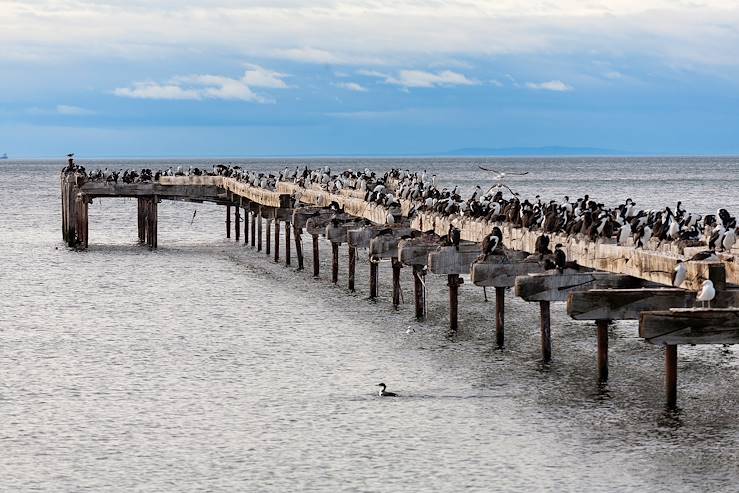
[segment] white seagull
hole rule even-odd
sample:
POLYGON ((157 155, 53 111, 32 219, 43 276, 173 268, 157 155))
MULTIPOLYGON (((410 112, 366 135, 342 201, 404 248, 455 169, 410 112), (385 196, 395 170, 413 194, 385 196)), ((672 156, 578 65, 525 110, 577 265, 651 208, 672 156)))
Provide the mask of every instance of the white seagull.
POLYGON ((701 290, 697 293, 696 299, 702 303, 702 307, 705 308, 705 303, 707 302, 710 309, 710 302, 715 298, 716 292, 713 284, 711 280, 705 280, 702 284, 701 290))

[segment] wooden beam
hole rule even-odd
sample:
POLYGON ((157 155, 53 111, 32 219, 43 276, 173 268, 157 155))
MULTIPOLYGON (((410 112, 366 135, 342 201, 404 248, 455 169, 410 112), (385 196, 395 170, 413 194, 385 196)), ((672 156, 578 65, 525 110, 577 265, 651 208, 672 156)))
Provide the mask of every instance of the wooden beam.
POLYGON ((438 250, 441 245, 438 239, 430 239, 425 235, 420 237, 408 239, 400 240, 398 244, 398 251, 399 259, 404 265, 421 266, 426 266, 428 263, 428 257, 430 253, 438 250))
POLYGON ((458 247, 452 246, 444 246, 433 252, 428 255, 428 266, 431 273, 444 275, 455 274, 468 274, 470 271, 470 266, 480 254, 479 245, 471 243, 462 243, 458 247))
POLYGON ((724 309, 673 309, 664 311, 642 312, 640 318, 639 335, 649 343, 670 345, 683 344, 739 344, 739 308, 726 308, 724 309))
POLYGON ((556 271, 549 271, 545 273, 517 277, 515 283, 515 294, 527 301, 566 301, 570 292, 599 288, 633 288, 640 287, 643 281, 630 276, 600 272, 567 273, 561 274, 556 271))
MULTIPOLYGON (((568 296, 566 308, 567 312, 573 319, 580 320, 638 320, 641 312, 667 310, 671 308, 690 308, 696 306, 696 293, 675 288, 639 288, 637 289, 594 289, 586 291, 571 292, 568 296)), ((718 291, 712 305, 716 308, 727 308, 739 306, 739 290, 718 291)))
POLYGON ((486 287, 513 287, 515 284, 516 277, 531 274, 545 272, 544 267, 537 262, 511 262, 506 258, 498 262, 490 261, 473 263, 471 270, 471 280, 474 285, 486 287))

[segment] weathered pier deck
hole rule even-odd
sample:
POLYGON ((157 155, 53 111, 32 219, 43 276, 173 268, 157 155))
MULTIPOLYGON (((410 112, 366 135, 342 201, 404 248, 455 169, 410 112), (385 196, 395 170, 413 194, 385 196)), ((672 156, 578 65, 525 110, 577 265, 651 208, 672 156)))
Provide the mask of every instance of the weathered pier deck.
POLYGON ((687 261, 701 247, 681 247, 678 243, 659 244, 655 241, 643 248, 621 246, 607 240, 591 241, 584 237, 550 234, 552 244, 560 243, 574 269, 545 270, 541 263, 529 257, 541 232, 511 225, 450 215, 414 211, 414 203, 400 200, 400 207, 389 208, 364 201, 364 193, 352 190, 330 193, 316 185, 302 187, 290 182, 278 182, 275 191, 262 189, 225 176, 164 176, 156 183, 114 183, 103 181, 85 181, 82 176, 72 173, 61 176, 63 237, 68 246, 85 249, 89 243, 88 206, 94 198, 127 197, 138 198, 138 241, 156 249, 158 232, 157 205, 161 200, 211 202, 226 207, 226 237, 231 237, 232 223, 236 241, 240 241, 242 213, 244 242, 280 260, 280 223, 284 224, 284 264, 291 265, 293 239, 298 270, 303 268, 303 231, 312 237, 313 276, 319 276, 319 236, 324 236, 332 248, 332 283, 338 283, 339 245, 348 244, 349 262, 348 289, 355 291, 355 264, 359 249, 367 249, 370 261, 369 298, 377 297, 377 261, 389 258, 393 272, 393 305, 400 305, 400 276, 403 265, 413 266, 416 317, 421 321, 426 316, 425 275, 447 275, 449 291, 449 328, 457 331, 458 288, 466 275, 474 285, 495 288, 495 308, 496 345, 504 346, 505 288, 513 288, 517 296, 539 304, 542 359, 548 363, 552 358, 550 302, 565 302, 568 314, 578 320, 593 320, 597 347, 597 380, 608 380, 608 327, 610 320, 639 320, 639 335, 648 343, 665 346, 665 379, 667 404, 675 407, 677 400, 677 346, 681 344, 739 344, 739 249, 721 255, 718 261, 687 261), (506 253, 481 259, 479 243, 497 226, 501 230, 506 253), (712 281, 718 293, 710 308, 696 308, 695 293, 706 279, 712 281), (458 247, 441 245, 436 235, 446 235, 452 225, 460 230, 462 242, 458 247), (672 286, 672 276, 678 260, 686 263, 687 279, 679 289, 672 286), (343 212, 328 209, 333 205, 343 212))

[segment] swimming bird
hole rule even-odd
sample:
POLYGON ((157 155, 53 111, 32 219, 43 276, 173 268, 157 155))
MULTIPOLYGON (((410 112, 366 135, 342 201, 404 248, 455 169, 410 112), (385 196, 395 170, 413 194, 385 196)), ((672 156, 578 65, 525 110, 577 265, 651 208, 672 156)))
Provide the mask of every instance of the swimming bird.
POLYGON ((705 280, 702 284, 701 290, 697 293, 696 299, 701 302, 703 307, 705 308, 705 303, 707 302, 710 309, 710 302, 715 298, 716 292, 713 284, 711 280, 705 280))
POLYGON ((386 385, 383 383, 379 383, 377 386, 381 387, 381 390, 377 394, 381 397, 396 397, 399 396, 395 393, 386 391, 386 385))
POLYGON ((685 265, 682 260, 677 260, 677 263, 674 269, 672 276, 672 285, 675 287, 680 287, 687 278, 687 270, 685 265))

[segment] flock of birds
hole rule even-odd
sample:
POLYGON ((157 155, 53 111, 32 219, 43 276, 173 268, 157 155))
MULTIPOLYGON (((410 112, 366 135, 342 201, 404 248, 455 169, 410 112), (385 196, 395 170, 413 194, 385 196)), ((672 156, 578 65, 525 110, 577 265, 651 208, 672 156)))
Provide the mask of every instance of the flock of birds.
MULTIPOLYGON (((410 217, 419 211, 481 219, 496 223, 506 223, 542 233, 537 239, 535 253, 548 269, 563 269, 570 265, 560 243, 550 250, 550 234, 581 235, 594 241, 600 238, 609 239, 620 245, 632 245, 641 249, 650 242, 682 242, 686 246, 707 245, 706 249, 688 260, 716 260, 716 252, 729 252, 736 244, 739 231, 736 218, 723 208, 712 214, 702 215, 686 211, 679 200, 675 207, 652 210, 641 209, 630 197, 616 207, 608 207, 587 195, 573 199, 566 195, 560 200, 543 201, 538 194, 533 200, 523 199, 505 183, 506 173, 482 167, 481 171, 492 174, 491 185, 485 189, 478 185, 469 196, 464 197, 458 187, 449 188, 438 185, 435 174, 395 169, 380 174, 368 169, 333 172, 329 166, 314 168, 295 166, 274 174, 245 169, 236 165, 217 164, 208 169, 195 167, 170 167, 164 170, 106 169, 87 172, 84 167, 76 165, 71 153, 63 173, 76 173, 91 181, 134 183, 156 182, 163 176, 224 176, 267 190, 275 190, 278 182, 290 182, 302 187, 317 187, 335 194, 347 189, 362 195, 366 201, 388 208, 386 222, 393 225, 400 216, 392 212, 400 207, 402 201, 411 202, 410 217)), ((491 255, 504 254, 502 231, 495 225, 481 244, 481 256, 484 260, 491 255)), ((687 272, 684 262, 678 262, 673 275, 673 285, 679 286, 686 280, 687 272)), ((460 231, 452 226, 447 234, 440 239, 442 244, 459 246, 460 231)), ((706 286, 706 297, 711 293, 712 286, 706 286)))

